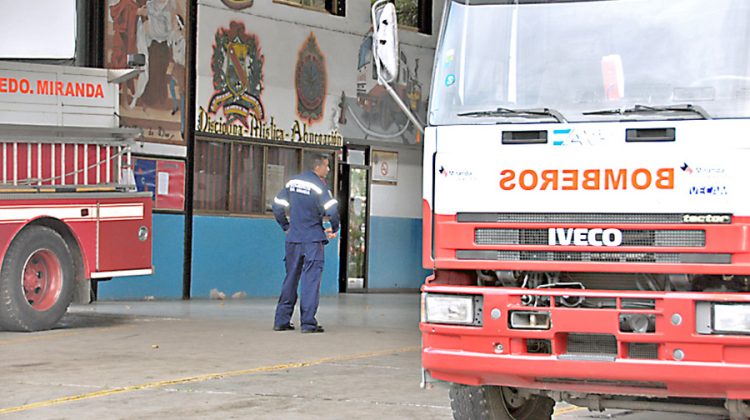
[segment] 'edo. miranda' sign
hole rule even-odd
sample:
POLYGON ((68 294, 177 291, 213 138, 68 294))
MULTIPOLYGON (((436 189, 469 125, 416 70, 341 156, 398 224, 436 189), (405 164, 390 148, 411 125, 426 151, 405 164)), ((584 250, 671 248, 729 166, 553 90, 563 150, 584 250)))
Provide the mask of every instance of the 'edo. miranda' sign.
POLYGON ((313 145, 343 147, 343 137, 336 129, 326 134, 310 131, 305 123, 295 120, 291 128, 287 130, 279 127, 276 123, 274 117, 270 117, 270 122, 266 123, 257 119, 251 113, 248 118, 248 126, 236 123, 228 123, 220 117, 213 120, 210 115, 203 107, 199 107, 196 130, 203 133, 207 133, 268 140, 279 142, 299 143, 313 145))

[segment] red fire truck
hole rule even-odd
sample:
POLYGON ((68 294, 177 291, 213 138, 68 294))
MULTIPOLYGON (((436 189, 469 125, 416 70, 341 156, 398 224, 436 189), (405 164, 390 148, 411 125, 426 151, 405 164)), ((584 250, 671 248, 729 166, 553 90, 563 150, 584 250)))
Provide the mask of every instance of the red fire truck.
POLYGON ((0 62, 0 261, 0 330, 34 331, 52 328, 66 312, 78 283, 93 279, 107 279, 119 276, 151 274, 151 199, 148 193, 134 193, 131 146, 140 135, 140 130, 119 128, 119 91, 117 83, 128 78, 135 70, 110 70, 9 62, 0 62))
MULTIPOLYGON (((664 0, 447 0, 436 53, 424 149, 423 196, 424 266, 435 270, 422 289, 422 358, 425 378, 451 382, 451 403, 455 418, 550 419, 556 400, 592 409, 640 409, 747 418, 750 392, 750 189, 747 180, 750 157, 750 61, 747 32, 750 27, 750 3, 734 1, 664 0)), ((392 8, 375 9, 376 47, 382 82, 392 79, 397 48, 392 8)))

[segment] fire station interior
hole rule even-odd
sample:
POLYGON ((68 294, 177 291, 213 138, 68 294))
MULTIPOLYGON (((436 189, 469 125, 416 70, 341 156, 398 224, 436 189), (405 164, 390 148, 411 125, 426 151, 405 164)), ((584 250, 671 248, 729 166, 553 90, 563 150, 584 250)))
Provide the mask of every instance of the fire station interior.
MULTIPOLYGON (((495 213, 436 214, 435 182, 454 182, 424 171, 437 147, 436 132, 424 133, 434 89, 462 86, 456 72, 432 79, 462 58, 452 49, 438 56, 445 10, 470 22, 468 10, 505 9, 508 26, 515 30, 528 11, 573 4, 596 7, 622 1, 582 0, 0 0, 0 249, 0 416, 15 419, 226 419, 424 419, 579 420, 604 417, 628 420, 712 420, 750 418, 750 401, 741 372, 750 354, 745 333, 729 336, 712 328, 717 317, 733 328, 738 302, 721 303, 721 295, 750 292, 748 276, 612 273, 467 268, 478 255, 500 265, 502 253, 489 245, 505 240, 495 213), (321 155, 328 159, 331 173, 321 179, 337 203, 341 229, 323 246, 321 281, 295 289, 291 322, 277 325, 287 258, 287 235, 274 218, 274 207, 292 178, 314 167, 321 155), (712 295, 689 312, 661 309, 661 295, 674 292, 687 299, 701 292, 712 295), (700 325, 676 343, 660 344, 665 328, 678 329, 685 321, 700 325), (612 328, 612 334, 572 332, 586 327, 562 317, 589 313, 592 328, 612 328), (433 237, 437 223, 448 235, 443 244, 468 243, 465 249, 438 249, 433 237), (696 373, 721 391, 685 376, 681 363, 694 363, 696 373), (724 380, 709 377, 718 357, 732 374, 724 380), (639 380, 645 371, 664 371, 672 383, 639 380), (554 372, 558 363, 579 368, 571 379, 554 372), (435 251, 451 257, 446 269, 436 270, 435 251), (608 368, 628 378, 610 381, 608 368), (554 367, 539 374, 537 362, 554 367)), ((577 234, 543 227, 510 229, 516 255, 577 234)), ((620 239, 637 244, 662 240, 648 230, 635 230, 620 239)), ((543 252, 532 250, 526 268, 540 262, 543 252)), ((614 242, 616 233, 598 229, 597 238, 614 242)), ((664 10, 680 10, 696 1, 664 5, 664 10)), ((550 110, 520 110, 536 118, 550 110)), ((470 176, 461 193, 476 191, 470 176)), ((500 130, 494 121, 476 130, 500 130)), ((591 251, 586 258, 610 258, 591 251)))

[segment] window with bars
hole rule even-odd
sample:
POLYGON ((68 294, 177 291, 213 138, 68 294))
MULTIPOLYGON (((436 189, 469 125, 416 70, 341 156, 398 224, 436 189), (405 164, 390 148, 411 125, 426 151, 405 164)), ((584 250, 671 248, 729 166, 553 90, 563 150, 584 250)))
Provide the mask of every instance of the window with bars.
POLYGON ((275 196, 284 186, 287 181, 293 176, 300 172, 300 149, 294 149, 273 147, 267 149, 267 156, 265 168, 266 202, 265 210, 270 211, 275 196))
POLYGON ((325 150, 282 147, 244 142, 197 139, 195 148, 194 199, 194 207, 197 212, 257 215, 264 215, 270 212, 273 198, 291 177, 307 169, 314 155, 323 153, 329 156, 330 171, 327 180, 330 190, 334 191, 335 173, 335 153, 329 150, 325 150))
POLYGON ((346 0, 273 0, 276 3, 286 4, 305 8, 315 10, 326 12, 339 16, 345 16, 345 4, 346 0))
POLYGON ((236 143, 233 147, 232 169, 230 179, 230 192, 229 211, 233 213, 261 213, 263 209, 262 202, 263 193, 262 186, 258 181, 263 178, 263 171, 264 147, 256 145, 236 143))
POLYGON ((230 147, 229 143, 213 141, 196 141, 195 156, 194 207, 201 210, 218 211, 226 210, 228 201, 228 189, 230 147))

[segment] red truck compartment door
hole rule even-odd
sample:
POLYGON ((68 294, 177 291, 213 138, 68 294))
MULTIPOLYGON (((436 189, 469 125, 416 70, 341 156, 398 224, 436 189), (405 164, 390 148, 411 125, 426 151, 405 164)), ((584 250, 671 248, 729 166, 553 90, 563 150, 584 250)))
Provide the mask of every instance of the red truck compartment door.
POLYGON ((98 249, 97 266, 94 272, 106 272, 148 269, 152 269, 152 200, 148 197, 140 196, 136 197, 99 200, 97 209, 99 222, 98 233, 98 249))

